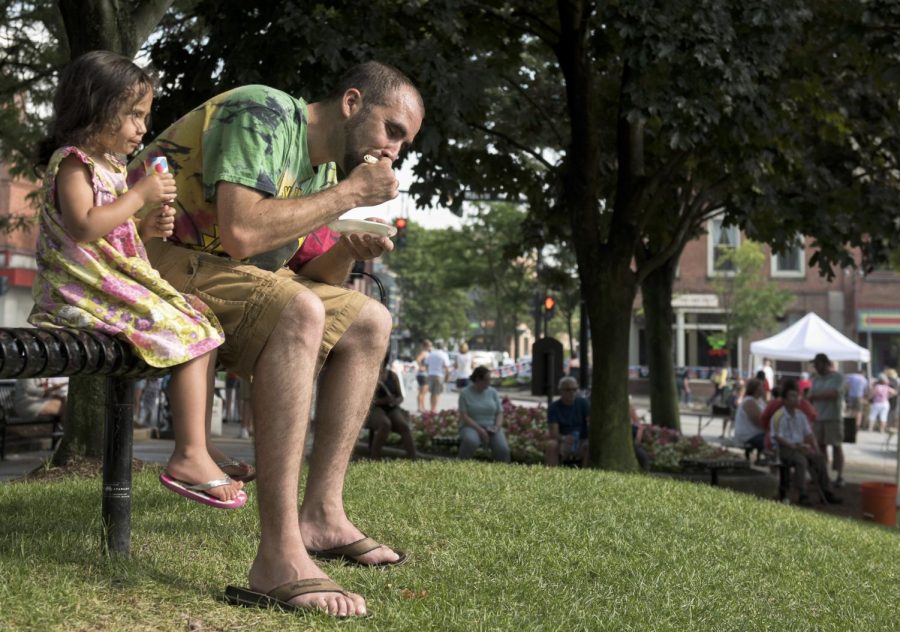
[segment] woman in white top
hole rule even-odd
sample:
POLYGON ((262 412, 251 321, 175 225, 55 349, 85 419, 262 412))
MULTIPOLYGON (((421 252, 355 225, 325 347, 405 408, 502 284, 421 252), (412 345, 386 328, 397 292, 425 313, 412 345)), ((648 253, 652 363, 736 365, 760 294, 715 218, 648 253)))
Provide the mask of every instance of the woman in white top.
POLYGON ((469 347, 467 343, 463 342, 459 347, 459 352, 455 361, 456 387, 461 390, 469 384, 469 376, 472 370, 472 357, 469 351, 469 347))
POLYGON ((739 442, 749 444, 761 453, 764 448, 764 430, 761 425, 760 418, 765 406, 765 393, 762 382, 758 379, 752 378, 745 383, 745 397, 741 400, 735 415, 734 439, 739 442))

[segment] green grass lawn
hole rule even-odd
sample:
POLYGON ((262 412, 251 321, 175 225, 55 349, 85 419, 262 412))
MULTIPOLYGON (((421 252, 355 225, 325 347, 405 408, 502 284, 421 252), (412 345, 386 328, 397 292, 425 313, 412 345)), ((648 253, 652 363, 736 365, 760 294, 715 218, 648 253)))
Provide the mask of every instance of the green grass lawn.
POLYGON ((244 584, 258 534, 256 510, 219 512, 184 500, 161 487, 152 468, 135 475, 132 559, 112 562, 99 555, 99 478, 0 485, 0 630, 297 630, 316 629, 419 630, 868 630, 896 630, 900 619, 900 538, 896 530, 828 516, 701 485, 653 477, 578 470, 452 462, 391 462, 351 464, 345 501, 352 519, 372 536, 412 552, 413 560, 404 567, 381 572, 334 564, 327 567, 334 580, 366 596, 373 618, 339 623, 321 615, 298 615, 233 607, 218 601, 226 583, 244 584))

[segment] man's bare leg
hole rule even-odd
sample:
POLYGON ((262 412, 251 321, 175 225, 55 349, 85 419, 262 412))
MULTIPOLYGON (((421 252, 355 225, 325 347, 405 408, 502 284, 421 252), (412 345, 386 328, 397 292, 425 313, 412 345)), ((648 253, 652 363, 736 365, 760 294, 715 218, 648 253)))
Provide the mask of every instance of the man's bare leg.
POLYGON ((430 403, 431 407, 430 409, 432 413, 436 413, 437 411, 440 394, 433 391, 431 392, 430 403))
MULTIPOLYGON (((308 556, 300 531, 297 507, 299 475, 308 420, 313 378, 324 325, 324 309, 318 298, 305 289, 287 306, 258 359, 255 367, 252 403, 257 424, 256 435, 257 493, 261 530, 258 552, 250 570, 249 578, 251 590, 267 592, 289 581, 327 577, 308 556)), ((291 600, 297 605, 319 607, 333 615, 348 616, 365 614, 365 601, 358 595, 345 596, 338 593, 312 593, 291 600)))
MULTIPOLYGON (((355 542, 365 536, 347 519, 343 504, 343 488, 346 471, 352 451, 370 406, 392 325, 391 316, 379 303, 368 301, 358 317, 333 349, 319 378, 316 421, 316 434, 306 490, 300 512, 300 526, 305 544, 312 550, 323 550, 355 542)), ((386 547, 381 547, 359 557, 363 563, 389 562, 398 560, 398 554, 386 547)))

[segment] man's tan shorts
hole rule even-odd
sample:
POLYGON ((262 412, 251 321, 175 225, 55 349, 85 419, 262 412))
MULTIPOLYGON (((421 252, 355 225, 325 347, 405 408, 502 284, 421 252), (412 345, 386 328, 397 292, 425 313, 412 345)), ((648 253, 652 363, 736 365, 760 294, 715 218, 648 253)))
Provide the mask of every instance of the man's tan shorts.
POLYGON ((429 375, 427 379, 428 379, 428 384, 431 394, 436 395, 441 394, 444 389, 444 383, 445 381, 444 376, 436 375, 429 375))
POLYGON ((822 448, 827 445, 839 445, 843 442, 842 421, 838 419, 827 419, 825 420, 817 419, 814 425, 814 433, 819 446, 822 448))
POLYGON ((169 283, 179 291, 195 295, 210 307, 221 323, 225 336, 225 343, 219 348, 218 359, 227 368, 246 378, 251 377, 258 357, 279 320, 281 313, 305 287, 317 295, 325 307, 325 327, 318 362, 320 368, 330 351, 357 317, 368 299, 365 295, 345 288, 317 282, 299 276, 285 268, 273 273, 224 257, 183 248, 155 238, 147 243, 147 252, 151 263, 169 283))

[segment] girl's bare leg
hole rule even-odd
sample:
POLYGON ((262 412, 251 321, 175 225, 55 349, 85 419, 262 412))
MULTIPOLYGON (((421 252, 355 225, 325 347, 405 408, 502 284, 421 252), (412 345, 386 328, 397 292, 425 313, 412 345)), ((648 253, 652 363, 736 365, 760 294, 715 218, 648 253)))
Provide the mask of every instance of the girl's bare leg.
MULTIPOLYGON (((174 478, 189 484, 201 484, 214 480, 225 479, 226 475, 210 456, 207 449, 208 413, 210 406, 209 374, 213 352, 173 368, 169 392, 169 399, 172 410, 175 448, 167 466, 167 473, 174 478)), ((240 481, 206 490, 207 494, 224 501, 233 500, 243 485, 240 481)))

